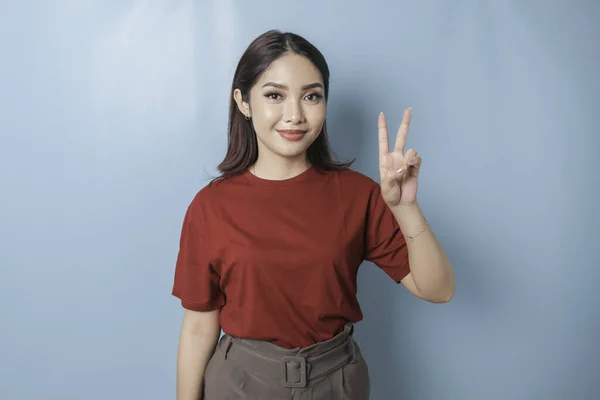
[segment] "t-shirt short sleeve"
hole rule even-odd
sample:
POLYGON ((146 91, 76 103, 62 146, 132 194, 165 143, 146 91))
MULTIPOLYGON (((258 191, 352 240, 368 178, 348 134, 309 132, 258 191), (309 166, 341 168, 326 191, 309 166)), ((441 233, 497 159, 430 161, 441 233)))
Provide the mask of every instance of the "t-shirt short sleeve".
POLYGON ((405 239, 394 216, 382 197, 380 185, 375 183, 370 194, 366 225, 366 254, 365 259, 372 262, 380 268, 398 284, 410 271, 408 251, 405 239))
POLYGON ((220 277, 209 262, 210 258, 208 254, 210 246, 201 215, 194 208, 192 203, 188 209, 185 216, 181 233, 179 250, 176 263, 172 293, 175 297, 179 298, 184 308, 196 311, 211 311, 222 307, 224 303, 224 296, 219 285, 220 277))

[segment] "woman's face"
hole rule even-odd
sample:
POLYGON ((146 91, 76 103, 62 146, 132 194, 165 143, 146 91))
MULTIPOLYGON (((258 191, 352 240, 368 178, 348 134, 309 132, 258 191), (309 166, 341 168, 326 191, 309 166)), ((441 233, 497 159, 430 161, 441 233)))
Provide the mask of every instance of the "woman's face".
POLYGON ((243 101, 239 89, 233 94, 241 112, 250 117, 257 135, 260 157, 267 155, 289 158, 304 158, 306 151, 320 133, 326 117, 326 105, 323 79, 318 69, 305 57, 295 54, 287 54, 274 61, 258 80, 251 90, 249 104, 243 101))

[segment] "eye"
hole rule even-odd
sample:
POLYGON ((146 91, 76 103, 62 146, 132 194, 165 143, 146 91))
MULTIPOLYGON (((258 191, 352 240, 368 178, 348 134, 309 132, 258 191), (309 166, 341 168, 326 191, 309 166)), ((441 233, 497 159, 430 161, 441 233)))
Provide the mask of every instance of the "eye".
POLYGON ((321 94, 317 93, 312 93, 308 95, 307 94, 306 99, 309 101, 313 102, 317 102, 324 97, 321 94))
POLYGON ((281 99, 281 95, 279 93, 271 92, 265 94, 265 97, 271 100, 279 100, 281 99))

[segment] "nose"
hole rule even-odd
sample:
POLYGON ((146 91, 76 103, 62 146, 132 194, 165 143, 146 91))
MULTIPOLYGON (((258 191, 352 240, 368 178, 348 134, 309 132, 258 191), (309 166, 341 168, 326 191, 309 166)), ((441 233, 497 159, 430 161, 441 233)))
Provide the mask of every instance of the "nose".
POLYGON ((304 121, 304 117, 302 107, 297 101, 289 101, 286 105, 284 109, 284 122, 292 124, 298 124, 304 121))

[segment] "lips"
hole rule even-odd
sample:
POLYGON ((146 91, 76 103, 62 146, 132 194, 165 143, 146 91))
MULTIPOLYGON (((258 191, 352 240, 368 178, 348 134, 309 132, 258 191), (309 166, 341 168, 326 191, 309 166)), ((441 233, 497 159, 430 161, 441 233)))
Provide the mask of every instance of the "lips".
POLYGON ((307 132, 306 130, 277 130, 278 133, 285 139, 289 141, 297 141, 303 138, 304 136, 307 132))

